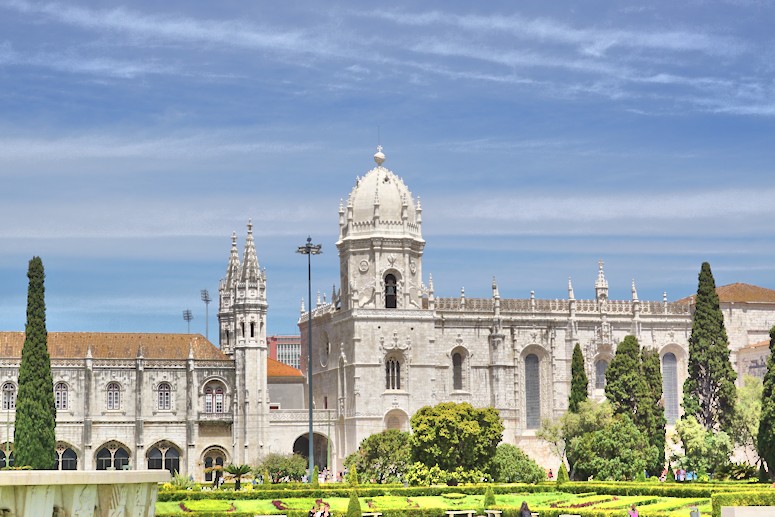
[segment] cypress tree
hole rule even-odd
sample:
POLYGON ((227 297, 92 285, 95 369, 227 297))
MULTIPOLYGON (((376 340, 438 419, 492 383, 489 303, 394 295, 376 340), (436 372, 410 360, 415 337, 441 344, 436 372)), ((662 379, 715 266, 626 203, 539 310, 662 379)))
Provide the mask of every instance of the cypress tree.
POLYGON ((351 492, 346 513, 346 517, 362 517, 362 512, 360 502, 356 491, 351 489, 351 492))
POLYGON ((606 380, 605 393, 612 406, 614 414, 627 414, 634 422, 637 412, 637 400, 635 395, 644 391, 640 365, 640 346, 635 336, 628 335, 617 346, 615 355, 606 371, 606 380))
POLYGON ((736 395, 735 381, 737 376, 731 365, 728 339, 711 269, 708 263, 704 262, 701 267, 691 334, 689 341, 688 375, 683 387, 683 407, 686 416, 693 415, 709 431, 723 431, 730 433, 733 427, 736 395))
POLYGON ((642 392, 638 395, 637 405, 638 403, 635 425, 646 435, 650 445, 654 447, 654 453, 647 463, 647 470, 652 475, 660 475, 665 462, 666 430, 666 423, 664 407, 661 401, 663 395, 661 368, 659 354, 656 350, 643 348, 641 356, 641 369, 643 381, 642 392))
POLYGON ((580 402, 587 400, 588 396, 588 379, 585 371, 583 355, 579 344, 576 343, 573 351, 571 367, 571 390, 569 398, 569 411, 574 412, 578 412, 578 407, 580 402))
POLYGON ((770 477, 775 477, 775 325, 770 331, 770 353, 767 363, 767 370, 764 377, 763 385, 761 414, 757 439, 757 450, 759 455, 766 464, 770 477))
POLYGON ((29 263, 28 275, 29 280, 25 337, 18 379, 19 387, 16 408, 16 416, 14 434, 15 464, 21 466, 29 466, 36 470, 51 469, 55 466, 56 444, 55 433, 56 413, 49 353, 47 347, 47 334, 45 322, 44 269, 40 257, 33 257, 29 263))

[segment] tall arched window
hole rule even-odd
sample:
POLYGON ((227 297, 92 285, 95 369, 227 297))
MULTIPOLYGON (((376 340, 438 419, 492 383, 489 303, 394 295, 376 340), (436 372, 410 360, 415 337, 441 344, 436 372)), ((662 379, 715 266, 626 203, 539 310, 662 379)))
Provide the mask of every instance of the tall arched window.
POLYGON ((166 382, 163 382, 159 384, 157 392, 158 402, 158 410, 171 410, 171 388, 170 384, 166 382))
POLYGON ((393 274, 389 274, 385 276, 384 284, 385 282, 385 308, 397 308, 397 285, 396 278, 393 274))
POLYGON ((121 392, 119 384, 114 382, 108 384, 106 391, 106 397, 107 395, 106 404, 107 410, 119 410, 121 406, 121 392))
POLYGON ((2 410, 15 410, 16 389, 16 385, 11 382, 5 382, 2 387, 2 410))
POLYGON ((453 377, 453 390, 463 390, 463 374, 462 370, 463 362, 463 357, 461 353, 457 352, 452 354, 453 377))
POLYGON ((148 453, 148 469, 164 469, 173 474, 180 471, 180 456, 177 450, 168 443, 165 445, 154 446, 148 453))
POLYGON ((399 360, 395 358, 389 358, 386 362, 386 390, 401 390, 401 364, 399 360))
POLYGON ((663 393, 665 405, 665 417, 668 424, 675 424, 679 416, 678 387, 677 372, 677 357, 672 353, 667 353, 662 358, 662 367, 663 393))
POLYGON ((59 382, 54 386, 55 402, 55 406, 57 410, 66 410, 68 407, 68 386, 63 382, 59 382))
POLYGON ((540 397, 540 382, 539 359, 535 354, 531 354, 525 357, 525 382, 526 414, 526 429, 537 429, 540 425, 541 413, 540 408, 541 404, 540 397))
POLYGON ((595 364, 595 389, 601 389, 605 388, 606 383, 605 376, 606 371, 609 364, 608 361, 600 359, 595 364))

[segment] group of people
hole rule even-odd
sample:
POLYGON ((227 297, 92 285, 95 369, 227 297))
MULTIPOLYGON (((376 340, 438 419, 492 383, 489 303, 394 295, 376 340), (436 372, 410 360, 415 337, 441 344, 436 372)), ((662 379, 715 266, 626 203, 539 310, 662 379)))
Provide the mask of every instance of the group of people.
POLYGON ((324 503, 323 505, 313 505, 311 509, 308 513, 308 517, 330 517, 330 507, 328 503, 324 503))

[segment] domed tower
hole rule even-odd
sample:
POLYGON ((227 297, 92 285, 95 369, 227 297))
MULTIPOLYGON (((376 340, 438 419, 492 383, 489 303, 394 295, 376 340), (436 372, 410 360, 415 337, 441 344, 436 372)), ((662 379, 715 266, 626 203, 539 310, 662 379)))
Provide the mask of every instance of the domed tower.
POLYGON ((421 208, 419 198, 415 201, 402 179, 384 166, 385 156, 380 145, 374 157, 377 166, 356 180, 356 184, 347 199, 346 205, 340 202, 339 215, 339 239, 337 243, 340 261, 341 301, 343 309, 356 308, 417 309, 422 308, 422 255, 425 243, 421 231, 421 208))

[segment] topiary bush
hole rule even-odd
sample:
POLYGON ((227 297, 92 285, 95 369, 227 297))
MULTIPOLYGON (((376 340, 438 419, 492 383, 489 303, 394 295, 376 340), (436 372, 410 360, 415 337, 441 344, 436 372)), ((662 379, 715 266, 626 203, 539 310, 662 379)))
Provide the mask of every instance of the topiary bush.
POLYGON ((356 491, 352 490, 351 492, 347 510, 346 517, 362 517, 361 505, 356 491))
POLYGON ((569 476, 564 462, 561 462, 561 466, 558 470, 557 479, 557 484, 561 484, 564 483, 569 482, 569 476))
POLYGON ((485 492, 483 505, 485 509, 490 508, 496 504, 496 499, 492 487, 488 486, 485 492))

